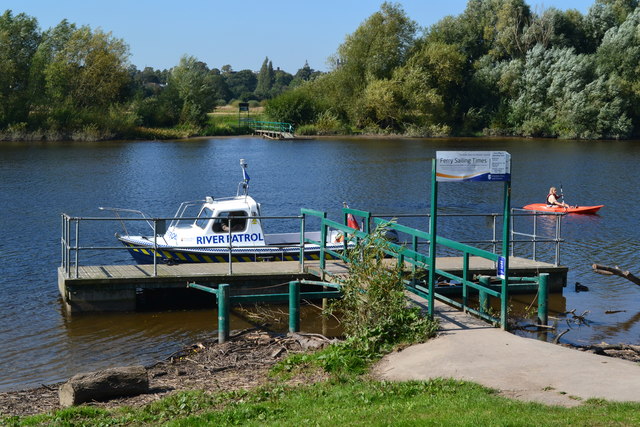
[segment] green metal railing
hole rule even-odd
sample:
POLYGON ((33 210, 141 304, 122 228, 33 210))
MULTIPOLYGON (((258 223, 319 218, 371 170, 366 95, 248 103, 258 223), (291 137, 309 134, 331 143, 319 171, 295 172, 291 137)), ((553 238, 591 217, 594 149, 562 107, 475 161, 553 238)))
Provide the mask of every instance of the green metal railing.
POLYGON ((218 342, 223 343, 227 341, 229 337, 230 327, 230 304, 234 302, 247 303, 281 301, 288 298, 289 304, 289 332, 300 332, 300 305, 302 299, 337 298, 341 296, 341 285, 327 282, 305 280, 289 281, 289 292, 285 293, 242 295, 230 295, 229 284, 220 284, 216 287, 205 286, 195 283, 188 283, 187 287, 204 291, 216 295, 218 310, 218 342), (333 289, 314 292, 301 292, 301 285, 307 285, 320 286, 333 289))
MULTIPOLYGON (((405 289, 427 299, 429 303, 429 315, 433 317, 433 301, 436 299, 447 303, 495 324, 499 324, 503 329, 507 329, 507 301, 509 290, 538 290, 539 319, 543 325, 547 320, 547 288, 548 274, 544 273, 534 277, 509 277, 506 272, 507 293, 502 286, 500 291, 491 286, 488 277, 481 277, 475 282, 469 273, 471 256, 483 258, 496 263, 500 261, 501 255, 438 236, 433 239, 430 232, 419 230, 374 216, 373 221, 376 227, 381 226, 409 236, 410 242, 398 244, 386 240, 386 252, 389 257, 396 258, 398 266, 412 265, 412 280, 405 280, 405 289), (457 275, 431 266, 435 256, 431 256, 439 245, 462 254, 462 276, 457 275), (435 291, 435 280, 442 277, 459 283, 462 288, 461 302, 457 301, 435 291), (422 269, 430 272, 429 276, 433 283, 426 286, 419 284, 415 279, 416 269, 422 269), (493 316, 487 308, 491 297, 500 298, 500 316, 493 316), (478 292, 480 304, 478 310, 470 305, 469 298, 472 290, 478 292), (427 241, 428 253, 420 253, 419 240, 427 241)), ((323 271, 326 267, 325 255, 329 254, 346 262, 350 262, 344 251, 338 252, 326 247, 326 237, 331 229, 339 231, 350 237, 343 240, 345 250, 349 242, 357 242, 370 234, 369 224, 372 217, 371 213, 348 208, 343 208, 343 223, 330 220, 325 212, 306 209, 301 210, 302 216, 314 216, 320 220, 321 236, 319 242, 305 237, 302 229, 301 234, 303 242, 320 246, 320 267, 323 271), (363 231, 356 230, 346 225, 348 213, 363 218, 363 231)))
MULTIPOLYGON (((326 267, 325 255, 329 254, 347 263, 351 261, 345 253, 350 241, 354 243, 369 236, 371 219, 376 227, 382 227, 409 235, 412 241, 402 244, 385 241, 387 255, 397 259, 398 266, 403 269, 408 263, 412 269, 411 280, 403 279, 406 290, 429 300, 429 315, 433 317, 433 301, 437 299, 507 329, 505 307, 508 294, 491 286, 490 276, 479 276, 475 282, 469 272, 469 260, 472 255, 498 263, 500 255, 439 236, 435 237, 435 244, 431 245, 432 237, 430 233, 380 218, 374 217, 368 212, 343 207, 343 223, 328 219, 326 212, 308 209, 301 209, 302 225, 300 234, 301 238, 301 256, 306 243, 320 246, 320 266, 323 271, 326 267), (463 264, 461 276, 437 268, 432 268, 432 255, 420 252, 418 243, 421 239, 428 242, 430 251, 439 245, 462 253, 463 264), (462 288, 461 301, 457 301, 435 291, 435 287, 431 284, 426 287, 415 279, 416 268, 430 271, 429 277, 444 277, 459 283, 462 288), (314 240, 304 236, 307 215, 320 219, 320 240, 314 240), (336 251, 326 247, 327 237, 330 230, 338 230, 344 234, 343 251, 336 251), (346 225, 349 214, 362 218, 362 231, 354 229, 346 225), (500 299, 500 313, 497 317, 491 313, 490 302, 492 297, 500 299), (468 303, 471 290, 478 292, 478 309, 473 307, 468 303)), ((283 293, 230 296, 228 284, 221 284, 216 287, 203 286, 196 283, 188 283, 188 287, 215 294, 218 306, 218 340, 222 343, 229 338, 229 312, 231 302, 271 302, 289 299, 289 332, 296 332, 300 330, 300 299, 337 298, 341 296, 341 285, 324 281, 297 280, 289 282, 289 293, 283 293), (300 285, 314 285, 326 287, 323 291, 311 292, 301 292, 300 285)), ((509 289, 538 290, 538 323, 545 326, 548 321, 548 273, 542 273, 535 277, 506 277, 509 289)), ((302 264, 305 257, 300 256, 302 264)))
POLYGON ((294 132, 294 128, 293 124, 284 122, 278 122, 258 121, 250 119, 243 119, 241 122, 247 126, 255 130, 269 131, 278 132, 285 132, 293 134, 294 132))

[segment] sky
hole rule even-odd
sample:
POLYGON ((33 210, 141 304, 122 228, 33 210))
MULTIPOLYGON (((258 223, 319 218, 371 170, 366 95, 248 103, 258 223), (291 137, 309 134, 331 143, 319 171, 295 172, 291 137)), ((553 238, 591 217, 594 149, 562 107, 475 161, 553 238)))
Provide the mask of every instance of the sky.
MULTIPOLYGON (((258 71, 266 56, 272 61, 273 66, 293 74, 307 62, 312 69, 323 71, 329 70, 327 61, 349 34, 353 33, 361 23, 378 10, 384 0, 178 0, 0 0, 0 14, 9 9, 15 14, 24 13, 37 19, 42 31, 54 26, 64 19, 79 26, 86 25, 95 30, 99 28, 126 42, 130 50, 130 62, 141 70, 147 66, 157 69, 168 69, 178 64, 182 55, 192 55, 212 68, 220 68, 227 64, 237 71, 244 69, 258 71)), ((428 27, 449 15, 460 15, 464 10, 468 0, 397 0, 408 16, 422 27, 428 27)), ((554 7, 562 10, 576 9, 585 15, 595 0, 532 0, 527 2, 534 11, 554 7)))

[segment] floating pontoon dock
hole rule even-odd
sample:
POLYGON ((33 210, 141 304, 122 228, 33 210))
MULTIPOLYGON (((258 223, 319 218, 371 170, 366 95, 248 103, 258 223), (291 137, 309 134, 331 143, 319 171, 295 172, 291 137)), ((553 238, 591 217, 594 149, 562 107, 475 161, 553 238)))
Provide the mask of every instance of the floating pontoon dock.
MULTIPOLYGON (((348 272, 348 265, 340 260, 327 260, 323 274, 318 261, 306 262, 302 272, 299 261, 235 263, 233 267, 233 275, 228 273, 229 269, 227 263, 195 263, 172 265, 158 264, 154 276, 154 265, 100 265, 79 267, 77 277, 67 275, 62 267, 58 269, 58 280, 59 290, 68 312, 73 313, 92 311, 134 311, 144 293, 155 292, 197 292, 187 289, 187 283, 192 282, 212 286, 224 283, 230 284, 235 294, 287 284, 292 280, 324 280, 329 277, 342 275, 348 272)), ((516 257, 510 257, 510 271, 512 275, 523 276, 533 276, 540 273, 549 273, 549 288, 551 292, 561 290, 566 283, 567 267, 516 257)), ((468 274, 479 275, 491 275, 496 273, 493 263, 481 258, 471 257, 468 274)), ((462 275, 462 257, 443 257, 437 259, 438 268, 456 275, 462 275)))

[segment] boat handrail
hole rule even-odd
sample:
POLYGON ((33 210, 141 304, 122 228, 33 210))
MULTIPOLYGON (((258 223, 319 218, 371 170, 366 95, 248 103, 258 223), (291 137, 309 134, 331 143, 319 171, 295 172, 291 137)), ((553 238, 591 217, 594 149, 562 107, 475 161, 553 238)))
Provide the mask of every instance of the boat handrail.
POLYGON ((154 220, 150 216, 139 210, 123 208, 105 207, 98 207, 99 210, 113 212, 116 217, 119 221, 126 235, 130 234, 129 233, 126 227, 125 222, 119 213, 128 213, 137 214, 141 216, 153 231, 154 230, 154 226, 152 222, 154 220))
POLYGON ((195 200, 191 201, 186 201, 181 203, 179 207, 169 225, 168 227, 177 226, 180 221, 187 218, 183 218, 185 211, 190 207, 204 204, 207 200, 195 200))

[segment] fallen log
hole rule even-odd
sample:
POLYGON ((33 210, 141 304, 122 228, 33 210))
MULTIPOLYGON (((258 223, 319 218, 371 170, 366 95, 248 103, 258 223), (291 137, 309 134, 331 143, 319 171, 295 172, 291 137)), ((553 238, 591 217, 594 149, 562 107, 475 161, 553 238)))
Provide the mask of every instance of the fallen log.
POLYGON ((146 369, 142 366, 112 368, 100 371, 88 373, 83 373, 75 375, 60 387, 58 392, 61 407, 67 407, 91 401, 103 401, 118 397, 132 396, 147 393, 149 389, 149 381, 146 369))
POLYGON ((628 280, 637 285, 640 285, 640 278, 631 273, 630 271, 621 269, 617 266, 613 267, 596 264, 592 264, 592 268, 595 273, 609 275, 616 275, 624 278, 628 280))

